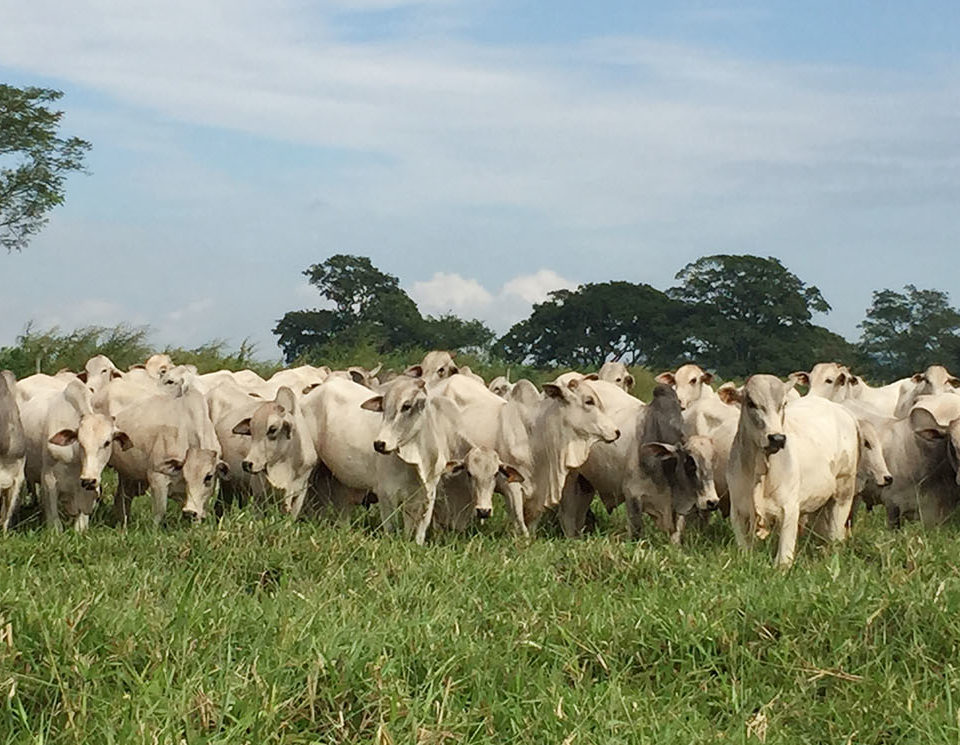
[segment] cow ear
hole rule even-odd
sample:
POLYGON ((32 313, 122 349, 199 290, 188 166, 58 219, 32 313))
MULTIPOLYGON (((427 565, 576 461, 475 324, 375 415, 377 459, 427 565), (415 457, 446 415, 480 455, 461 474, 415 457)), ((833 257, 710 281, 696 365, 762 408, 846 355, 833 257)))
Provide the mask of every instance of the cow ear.
POLYGON ((841 386, 846 384, 847 380, 847 376, 845 372, 841 372, 836 379, 836 383, 841 386))
POLYGON ((499 474, 505 477, 508 483, 520 483, 524 482, 524 477, 517 469, 509 465, 501 464, 498 470, 499 474))
POLYGON ((911 377, 911 381, 917 384, 924 382, 924 377, 923 373, 916 373, 911 377))
POLYGON ((381 395, 369 399, 362 403, 360 408, 374 412, 383 412, 383 396, 381 395))
POLYGON ((804 371, 797 371, 788 375, 788 380, 793 380, 795 385, 797 384, 809 387, 810 383, 809 374, 804 371))
POLYGON ((138 369, 146 369, 145 364, 139 363, 137 364, 133 364, 128 367, 128 371, 130 371, 138 369))
POLYGON ((289 439, 291 437, 292 429, 292 424, 289 419, 285 419, 280 429, 281 434, 285 437, 289 439))
POLYGON ((218 476, 222 479, 229 477, 230 470, 229 465, 223 461, 219 461, 216 467, 216 472, 218 476))
POLYGON ((316 388, 322 384, 320 383, 313 383, 304 387, 301 392, 302 395, 305 395, 316 388))
POLYGON ((743 393, 732 385, 722 385, 717 391, 718 398, 725 404, 732 405, 742 404, 743 393))
POLYGON ((77 380, 78 378, 81 382, 86 383, 88 378, 88 375, 86 371, 80 372, 82 373, 77 374, 77 380))
POLYGON ((237 435, 252 436, 251 427, 251 418, 247 417, 232 428, 232 433, 237 435))
POLYGON ((571 378, 567 383, 567 388, 571 390, 575 390, 579 387, 580 381, 578 378, 571 378))
POLYGON ((676 447, 665 443, 655 442, 651 442, 642 444, 640 449, 641 457, 653 458, 659 461, 665 471, 669 472, 674 470, 678 461, 678 451, 676 447))
POLYGON ((584 379, 592 381, 597 381, 600 379, 598 373, 590 373, 586 375, 585 374, 584 379))
POLYGON ((161 463, 157 470, 161 473, 170 476, 176 476, 182 473, 183 465, 183 460, 170 458, 161 463))
POLYGON ((447 461, 445 468, 445 473, 452 474, 456 474, 460 473, 466 469, 466 467, 463 461, 447 461))
POLYGON ((122 451, 126 451, 133 447, 133 444, 129 436, 125 432, 119 431, 114 434, 113 441, 119 445, 122 451))
POLYGON ((420 388, 421 389, 425 389, 426 385, 426 381, 422 378, 418 378, 414 380, 416 387, 420 388))
POLYGON ((49 443, 60 446, 68 446, 76 442, 78 434, 77 430, 69 429, 63 429, 49 438, 49 443))
POLYGON ((671 372, 664 372, 656 376, 655 381, 667 385, 674 386, 676 383, 675 375, 671 372))
POLYGON ((851 374, 848 380, 848 384, 852 386, 856 386, 860 384, 860 379, 858 376, 851 374))
POLYGON ((545 383, 543 386, 543 392, 547 397, 560 400, 564 400, 564 395, 561 386, 554 383, 545 383))
POLYGON ((111 372, 111 379, 115 379, 122 378, 123 374, 118 370, 114 369, 111 372))
POLYGON ((295 412, 297 407, 296 402, 296 397, 292 389, 287 386, 281 386, 278 391, 275 398, 275 402, 282 407, 285 411, 291 414, 295 412))
POLYGON ((946 432, 947 428, 939 424, 933 414, 925 409, 921 408, 914 408, 910 414, 910 422, 916 436, 931 442, 943 440, 946 436, 946 432))
POLYGON ((362 385, 366 381, 366 377, 360 369, 355 367, 350 367, 347 371, 352 380, 356 383, 362 385))
POLYGON ((448 369, 449 370, 448 375, 449 376, 455 375, 460 373, 460 368, 454 365, 450 365, 448 369))
POLYGON ((635 384, 635 380, 632 374, 628 374, 624 377, 624 382, 628 389, 633 387, 635 384))
POLYGON ((423 374, 423 370, 422 366, 418 364, 408 367, 404 372, 405 375, 412 377, 418 378, 422 378, 423 374))
POLYGON ((960 378, 952 377, 947 379, 947 384, 954 388, 960 388, 960 378))
POLYGON ((712 384, 714 377, 713 373, 708 372, 704 372, 701 376, 700 381, 710 386, 712 384))

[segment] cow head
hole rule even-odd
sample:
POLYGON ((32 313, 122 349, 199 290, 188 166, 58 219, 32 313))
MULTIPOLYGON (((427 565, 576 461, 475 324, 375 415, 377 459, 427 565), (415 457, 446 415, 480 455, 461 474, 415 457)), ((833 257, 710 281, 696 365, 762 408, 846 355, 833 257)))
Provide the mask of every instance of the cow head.
POLYGON ((88 360, 83 371, 75 377, 88 386, 89 391, 94 394, 103 388, 113 379, 123 377, 121 373, 110 359, 104 355, 96 355, 88 360))
POLYGON ((55 448, 54 455, 58 460, 80 462, 79 490, 69 490, 77 495, 75 503, 67 503, 66 508, 67 514, 74 517, 80 514, 91 514, 99 497, 101 473, 111 457, 114 441, 124 450, 133 446, 126 433, 119 431, 113 417, 91 411, 89 392, 80 381, 74 380, 64 390, 64 398, 76 411, 78 424, 76 428, 65 428, 51 435, 47 443, 55 448))
POLYGON ((868 420, 858 421, 859 445, 859 460, 858 473, 869 480, 878 487, 886 487, 893 483, 893 478, 887 466, 884 456, 882 445, 876 429, 868 420))
POLYGON ((792 373, 789 377, 792 381, 809 387, 809 395, 816 396, 839 402, 846 397, 848 389, 847 385, 850 374, 846 367, 834 362, 816 364, 809 373, 803 372, 792 373))
POLYGON ((145 364, 142 366, 152 378, 159 379, 163 373, 174 367, 172 360, 167 354, 154 354, 146 360, 145 364))
POLYGON ((917 385, 916 396, 929 395, 935 395, 946 392, 953 392, 960 388, 960 379, 954 376, 942 365, 931 365, 924 372, 915 374, 911 379, 917 385))
POLYGON ((379 453, 384 454, 394 453, 417 436, 423 427, 427 403, 426 383, 423 378, 414 378, 409 380, 403 380, 390 386, 383 395, 373 397, 362 404, 361 408, 383 414, 383 422, 373 444, 374 449, 379 453))
POLYGON ((220 458, 219 454, 213 450, 194 448, 189 448, 183 461, 173 466, 179 465, 179 472, 183 479, 185 487, 185 498, 181 513, 186 518, 199 521, 206 517, 218 478, 225 478, 229 472, 229 467, 220 458))
POLYGON ((784 415, 788 393, 795 386, 795 381, 783 382, 775 376, 761 374, 750 377, 745 384, 738 431, 754 446, 769 456, 775 454, 785 447, 787 439, 784 430, 784 415))
POLYGON ((676 389, 681 408, 686 409, 693 401, 702 397, 705 392, 705 387, 709 390, 714 377, 712 373, 706 372, 696 364, 684 364, 675 372, 664 372, 656 377, 656 382, 671 386, 676 389))
POLYGON ((604 363, 599 372, 599 379, 616 385, 629 393, 635 382, 626 365, 620 362, 615 362, 609 361, 604 363))
POLYGON ((915 434, 920 439, 929 443, 943 443, 946 447, 948 459, 956 477, 956 482, 960 486, 960 417, 954 418, 949 423, 944 423, 938 420, 936 416, 925 408, 916 407, 910 411, 909 419, 915 434))
POLYGON ((278 391, 274 401, 261 404, 251 416, 239 422, 232 430, 233 434, 251 436, 250 448, 241 465, 245 473, 254 474, 266 471, 269 480, 269 467, 282 461, 291 449, 296 421, 297 403, 293 390, 283 385, 278 391))
POLYGON ((601 441, 611 443, 619 439, 620 431, 613 421, 604 411, 602 400, 590 379, 571 377, 561 384, 557 381, 543 385, 543 389, 545 396, 555 402, 560 421, 560 426, 572 432, 578 439, 590 442, 601 441))
POLYGON ((491 517, 493 496, 498 480, 509 482, 523 482, 523 476, 513 467, 503 464, 495 452, 485 447, 473 447, 468 452, 464 459, 446 463, 445 477, 466 479, 472 496, 477 518, 482 520, 491 517))
POLYGON ((498 376, 491 381, 488 387, 491 392, 500 397, 506 399, 511 391, 512 386, 506 376, 498 376))
POLYGON ((179 365, 164 369, 158 376, 160 388, 165 392, 174 396, 181 396, 194 387, 197 377, 197 368, 192 365, 179 365))
POLYGON ((714 481, 712 464, 713 452, 712 442, 708 437, 695 436, 679 446, 658 442, 644 443, 640 449, 641 466, 645 472, 661 483, 665 483, 670 487, 673 512, 681 515, 690 514, 693 510, 710 511, 717 509, 719 502, 714 481))
POLYGON ((420 364, 409 367, 404 371, 407 376, 422 379, 429 387, 459 372, 459 367, 454 363, 451 353, 444 351, 432 351, 427 353, 420 364))

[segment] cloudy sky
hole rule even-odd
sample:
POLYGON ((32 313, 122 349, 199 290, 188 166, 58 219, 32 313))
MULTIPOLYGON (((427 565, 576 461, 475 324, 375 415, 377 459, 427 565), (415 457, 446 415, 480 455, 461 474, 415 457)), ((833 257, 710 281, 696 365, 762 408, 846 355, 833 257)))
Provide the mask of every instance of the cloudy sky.
POLYGON ((960 304, 960 3, 950 0, 911 3, 877 0, 751 2, 568 0, 196 0, 0 0, 0 81, 61 88, 66 131, 92 141, 88 175, 70 178, 67 201, 26 252, 0 257, 0 344, 11 343, 27 321, 66 328, 92 323, 150 323, 157 343, 193 345, 214 338, 256 340, 262 357, 279 356, 269 329, 285 311, 317 304, 300 271, 334 253, 364 254, 399 279, 424 310, 480 317, 502 331, 553 288, 616 278, 668 287, 683 264, 712 252, 777 255, 804 280, 819 286, 835 310, 821 322, 853 339, 874 289, 912 284, 946 290, 960 304))

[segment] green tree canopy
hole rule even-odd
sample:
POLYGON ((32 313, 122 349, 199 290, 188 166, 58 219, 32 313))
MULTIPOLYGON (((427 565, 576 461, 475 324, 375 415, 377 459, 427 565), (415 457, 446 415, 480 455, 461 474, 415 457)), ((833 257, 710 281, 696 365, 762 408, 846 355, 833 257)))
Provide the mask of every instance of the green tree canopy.
POLYGON ((648 285, 618 281, 583 285, 575 290, 557 290, 550 293, 548 301, 535 305, 529 318, 514 325, 497 343, 494 352, 507 360, 539 366, 555 365, 577 367, 598 366, 610 358, 631 364, 669 365, 688 352, 683 324, 688 308, 648 285))
POLYGON ((56 101, 64 95, 60 91, 34 87, 22 89, 0 83, 0 244, 9 251, 22 249, 47 222, 49 211, 64 201, 64 188, 67 175, 72 172, 82 170, 85 155, 91 144, 77 137, 64 138, 58 135, 63 112, 50 109, 46 104, 56 101))
POLYGON ((726 376, 743 376, 760 371, 783 375, 795 369, 803 369, 820 359, 831 359, 854 364, 857 351, 841 337, 811 323, 814 312, 828 312, 830 307, 818 288, 806 284, 775 258, 746 255, 716 255, 701 258, 683 268, 675 277, 682 283, 668 291, 669 296, 688 305, 690 309, 688 331, 698 351, 697 357, 708 361, 726 376))
POLYGON ((308 354, 317 359, 333 349, 341 350, 351 346, 373 346, 381 353, 413 348, 444 348, 450 350, 487 347, 495 335, 480 321, 466 321, 450 314, 438 317, 422 316, 415 303, 400 286, 397 278, 380 270, 366 257, 338 254, 305 270, 303 274, 333 308, 292 311, 286 313, 273 330, 288 362, 308 354))
POLYGON ((953 369, 960 367, 960 312, 949 304, 949 294, 938 290, 920 289, 909 283, 901 293, 888 289, 874 292, 872 305, 866 312, 866 318, 858 327, 862 330, 860 348, 872 362, 874 375, 880 379, 887 380, 908 376, 932 364, 944 364, 953 369))

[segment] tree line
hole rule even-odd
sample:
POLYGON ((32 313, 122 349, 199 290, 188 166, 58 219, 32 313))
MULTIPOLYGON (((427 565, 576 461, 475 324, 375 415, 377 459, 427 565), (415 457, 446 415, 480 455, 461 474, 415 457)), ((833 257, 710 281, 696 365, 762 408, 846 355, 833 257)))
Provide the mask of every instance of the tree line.
POLYGON ((724 377, 737 378, 759 371, 785 375, 820 360, 839 361, 879 381, 903 377, 936 362, 960 369, 960 313, 950 305, 948 293, 907 285, 901 290, 878 290, 860 325, 861 337, 854 343, 814 322, 814 313, 826 313, 832 308, 818 288, 803 281, 776 258, 747 255, 706 255, 682 268, 676 275, 677 285, 663 291, 648 284, 617 281, 584 284, 573 290, 561 289, 550 292, 547 301, 534 305, 530 315, 499 337, 479 319, 465 320, 454 315, 424 316, 394 276, 377 269, 367 257, 337 254, 303 272, 325 302, 326 308, 287 312, 273 330, 288 363, 341 358, 345 351, 360 345, 385 355, 407 349, 441 348, 464 351, 513 364, 547 368, 591 368, 611 359, 658 369, 671 368, 687 360, 702 360, 724 377))

